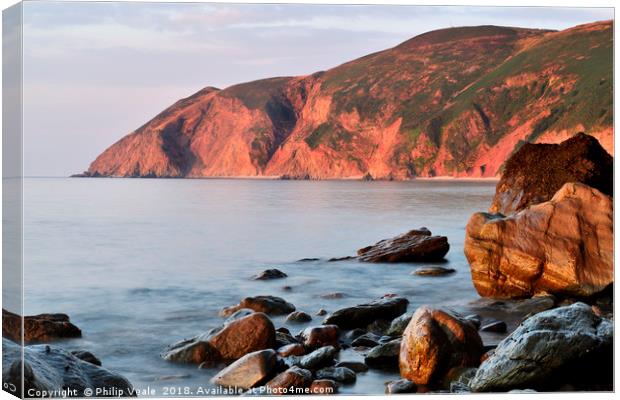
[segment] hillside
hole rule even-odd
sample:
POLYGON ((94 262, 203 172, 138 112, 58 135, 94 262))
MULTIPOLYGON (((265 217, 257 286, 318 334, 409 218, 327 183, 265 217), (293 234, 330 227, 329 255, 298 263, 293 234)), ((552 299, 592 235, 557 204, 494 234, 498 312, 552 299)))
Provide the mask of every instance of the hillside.
POLYGON ((503 163, 513 151, 525 142, 559 142, 581 130, 598 138, 607 151, 613 154, 612 98, 613 25, 608 21, 579 26, 559 32, 490 26, 443 29, 418 36, 390 49, 363 57, 323 72, 301 77, 281 77, 240 84, 221 90, 209 87, 172 105, 143 126, 111 146, 91 164, 85 176, 158 177, 269 176, 316 179, 361 177, 367 174, 380 179, 407 179, 416 177, 443 176, 491 177, 500 174, 503 163))

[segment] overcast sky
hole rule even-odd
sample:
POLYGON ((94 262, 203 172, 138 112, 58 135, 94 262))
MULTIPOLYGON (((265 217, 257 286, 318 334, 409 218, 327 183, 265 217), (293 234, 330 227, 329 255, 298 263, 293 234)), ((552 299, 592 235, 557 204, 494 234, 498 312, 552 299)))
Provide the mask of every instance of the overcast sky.
POLYGON ((85 170, 93 159, 107 147, 148 120, 178 99, 189 95, 206 86, 226 87, 232 84, 273 76, 302 75, 329 68, 369 53, 391 47, 420 33, 445 27, 488 24, 537 28, 562 29, 582 23, 613 18, 613 9, 449 7, 284 5, 225 5, 189 3, 98 3, 26 2, 24 6, 24 86, 25 175, 30 176, 64 176, 85 170))

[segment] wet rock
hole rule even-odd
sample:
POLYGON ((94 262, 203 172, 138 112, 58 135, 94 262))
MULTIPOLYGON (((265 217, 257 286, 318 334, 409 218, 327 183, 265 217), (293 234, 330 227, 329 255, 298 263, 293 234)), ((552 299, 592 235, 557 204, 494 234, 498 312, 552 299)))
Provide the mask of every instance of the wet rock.
POLYGON ((295 344, 299 343, 297 339, 288 333, 282 332, 276 332, 276 348, 280 348, 288 345, 295 344))
POLYGON ((472 324, 473 324, 476 329, 480 329, 481 325, 481 318, 480 316, 476 314, 471 314, 473 315, 469 315, 465 316, 465 319, 471 323, 472 324))
POLYGON ((271 393, 278 394, 278 390, 287 390, 291 388, 306 388, 310 386, 313 380, 312 373, 308 370, 294 366, 281 373, 267 383, 266 386, 271 389, 271 393))
POLYGON ((344 256, 342 257, 333 257, 329 259, 328 258, 328 262, 335 262, 342 261, 353 260, 357 258, 358 257, 352 256, 344 256))
POLYGON ((243 308, 248 308, 254 310, 254 311, 272 315, 285 315, 295 311, 295 306, 279 297, 273 296, 257 296, 255 297, 246 297, 237 305, 224 308, 220 312, 220 316, 228 316, 243 308))
POLYGON ((503 391, 526 388, 540 390, 552 390, 566 383, 577 384, 582 391, 594 387, 612 389, 613 385, 613 322, 599 317, 592 312, 591 307, 583 303, 575 304, 550 310, 537 314, 523 322, 516 330, 499 344, 492 355, 482 363, 470 385, 473 391, 503 391))
POLYGON ((318 370, 316 374, 317 379, 328 379, 345 384, 353 384, 356 380, 356 376, 355 372, 348 368, 344 367, 328 367, 318 370))
POLYGON ((388 321, 383 319, 379 319, 374 321, 366 327, 367 331, 376 334, 380 336, 382 336, 386 333, 390 326, 392 321, 388 321))
POLYGON ((369 370, 368 366, 362 362, 350 361, 341 361, 337 363, 336 362, 335 367, 344 367, 349 369, 357 373, 366 372, 369 370))
POLYGON ((95 355, 88 351, 81 350, 77 350, 75 351, 71 351, 71 354, 76 357, 82 360, 98 366, 102 366, 101 360, 96 357, 95 355))
POLYGON ((243 308, 236 311, 226 318, 225 323, 228 323, 237 320, 254 313, 256 311, 247 308, 243 308))
POLYGON ((476 374, 477 368, 465 367, 452 367, 448 372, 444 378, 443 387, 446 387, 450 389, 450 392, 470 392, 469 385, 470 382, 476 374))
POLYGON ((374 347, 378 345, 379 344, 380 336, 370 332, 362 335, 358 337, 354 340, 351 342, 351 346, 356 347, 362 346, 365 347, 374 347))
POLYGON ((366 329, 356 328, 349 331, 348 331, 343 335, 343 339, 345 343, 351 344, 355 339, 367 333, 366 329))
POLYGON ((312 317, 308 314, 304 312, 300 311, 295 311, 290 314, 286 317, 286 322, 293 323, 303 323, 308 322, 312 320, 312 317))
POLYGON ((291 333, 289 329, 285 327, 280 327, 276 329, 276 332, 278 332, 290 335, 291 333))
POLYGON ((364 361, 370 368, 387 369, 394 369, 398 368, 398 361, 401 344, 401 339, 396 339, 372 348, 366 355, 364 361))
POLYGON ((391 322, 390 326, 386 332, 386 335, 393 337, 401 337, 408 324, 411 319, 413 312, 409 312, 396 318, 391 322))
POLYGON ((579 182, 594 188, 609 196, 613 196, 613 158, 602 147, 596 139, 582 132, 559 144, 534 144, 526 143, 506 161, 504 172, 497 186, 495 195, 489 212, 507 215, 524 209, 529 206, 550 200, 563 185, 570 182, 579 182))
POLYGON ((425 228, 421 228, 406 233, 390 239, 383 240, 373 245, 358 250, 358 260, 365 262, 386 262, 390 263, 399 262, 409 262, 432 261, 442 260, 450 248, 446 236, 432 236, 431 232, 425 228))
POLYGON ((334 365, 334 359, 338 353, 337 349, 333 346, 326 346, 318 349, 300 358, 298 362, 298 366, 305 369, 313 370, 313 371, 325 366, 334 365))
POLYGON ((327 314, 327 311, 325 309, 322 308, 320 309, 316 312, 317 317, 318 316, 323 316, 327 314))
POLYGON ((301 258, 303 259, 299 259, 298 262, 311 262, 318 261, 321 259, 317 258, 301 258))
POLYGON ((338 310, 326 317, 323 324, 334 324, 343 329, 349 329, 365 327, 379 319, 393 319, 403 314, 406 310, 408 303, 407 299, 400 297, 385 297, 366 304, 362 304, 338 310))
POLYGON ((340 329, 335 325, 324 325, 322 326, 308 327, 299 334, 305 346, 309 348, 316 348, 328 345, 338 346, 338 341, 340 333, 340 329))
POLYGON ((483 350, 482 342, 474 326, 458 314, 422 306, 417 309, 403 335, 399 358, 400 373, 402 377, 410 380, 419 385, 426 385, 441 380, 451 367, 459 367, 478 366, 483 350))
POLYGON ((277 351, 278 353, 281 357, 296 356, 301 356, 305 354, 306 353, 306 349, 303 345, 298 343, 293 343, 295 344, 291 344, 280 347, 277 351))
POLYGON ((549 201, 535 205, 509 217, 504 217, 499 214, 476 213, 470 219, 466 227, 465 254, 470 264, 474 286, 481 296, 500 298, 521 298, 543 293, 577 296, 591 296, 605 289, 613 280, 613 203, 610 197, 591 187, 577 183, 566 183, 549 201))
POLYGON ((274 348, 276 344, 276 333, 272 322, 265 314, 257 312, 224 325, 222 328, 213 330, 197 337, 177 343, 171 346, 162 354, 163 358, 169 361, 190 363, 215 362, 222 360, 227 361, 235 360, 249 353, 260 350, 274 348))
POLYGON ((337 393, 338 386, 335 381, 328 379, 317 379, 319 380, 314 380, 310 387, 310 392, 313 394, 333 394, 337 393))
POLYGON ((408 380, 404 379, 398 379, 400 380, 389 381, 385 383, 385 394, 390 394, 415 393, 417 390, 417 386, 412 382, 408 380))
POLYGON ((258 280, 269 280, 286 278, 288 275, 285 273, 277 269, 267 269, 256 275, 251 279, 258 280))
POLYGON ((507 330, 507 326, 505 322, 503 321, 496 321, 486 324, 479 329, 482 331, 488 332, 505 333, 507 330))
POLYGON ((451 268, 447 268, 434 266, 435 267, 425 267, 419 268, 413 271, 411 275, 424 276, 440 276, 454 273, 456 270, 451 268))
POLYGON ((98 388, 105 388, 116 391, 117 396, 127 397, 132 395, 133 388, 130 382, 122 376, 106 369, 80 359, 59 347, 51 345, 35 345, 23 347, 23 361, 22 357, 22 347, 8 340, 3 338, 2 343, 2 378, 4 389, 17 396, 22 396, 22 362, 23 364, 23 384, 25 394, 29 397, 45 397, 47 393, 59 393, 64 390, 73 397, 85 397, 89 390, 93 393, 98 388), (11 391, 14 386, 15 390, 11 391))
MULTIPOLYGON (((23 317, 23 334, 25 344, 47 342, 57 339, 72 338, 81 337, 81 331, 78 327, 71 323, 69 317, 65 314, 39 314, 41 315, 27 316, 23 317)), ((22 324, 22 320, 21 316, 2 309, 2 336, 16 342, 21 342, 22 324)))
POLYGON ((249 389, 260 385, 268 380, 274 374, 277 361, 277 357, 275 351, 271 349, 267 349, 254 352, 247 354, 230 365, 221 371, 212 379, 212 383, 222 386, 233 387, 245 389, 249 389))

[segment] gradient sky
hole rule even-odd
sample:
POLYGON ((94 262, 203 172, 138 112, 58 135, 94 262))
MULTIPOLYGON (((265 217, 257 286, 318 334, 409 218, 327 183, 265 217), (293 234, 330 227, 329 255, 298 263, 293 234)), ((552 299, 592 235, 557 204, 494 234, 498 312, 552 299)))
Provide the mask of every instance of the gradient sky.
POLYGON ((423 32, 446 27, 488 24, 537 28, 562 29, 582 23, 613 18, 613 8, 428 7, 402 6, 252 5, 180 3, 84 3, 26 2, 24 6, 24 173, 28 176, 65 176, 85 170, 93 159, 110 145, 180 98, 185 97, 206 86, 226 87, 232 84, 273 76, 303 75, 330 68, 352 59, 393 46, 423 32))

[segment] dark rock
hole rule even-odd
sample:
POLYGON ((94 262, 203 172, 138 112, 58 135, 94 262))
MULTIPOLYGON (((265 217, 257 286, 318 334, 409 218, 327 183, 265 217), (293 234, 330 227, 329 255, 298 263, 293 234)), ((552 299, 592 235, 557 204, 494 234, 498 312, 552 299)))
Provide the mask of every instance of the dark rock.
POLYGON ((88 391, 95 393, 96 388, 104 388, 115 391, 115 396, 129 397, 133 395, 133 388, 130 382, 122 376, 94 364, 82 360, 59 347, 51 345, 35 345, 22 347, 10 341, 3 338, 2 345, 2 379, 5 390, 20 397, 24 394, 28 397, 49 397, 49 393, 59 393, 64 389, 69 397, 87 397, 88 391), (23 381, 24 393, 22 393, 22 361, 23 363, 23 381))
POLYGON ((402 262, 436 261, 443 259, 449 249, 447 237, 443 236, 432 236, 431 232, 425 228, 420 228, 390 239, 385 239, 373 245, 358 250, 358 260, 365 262, 389 262, 387 263, 402 262))
POLYGON ((340 261, 353 260, 357 258, 358 257, 352 256, 344 256, 342 257, 333 257, 329 259, 328 258, 328 262, 335 262, 340 261))
MULTIPOLYGON (((65 314, 39 314, 41 315, 27 316, 23 317, 23 335, 25 344, 46 342, 58 339, 81 337, 81 330, 76 326, 71 323, 69 317, 65 314)), ((2 326, 2 336, 11 340, 17 343, 21 343, 22 324, 22 320, 21 316, 2 309, 2 315, 3 319, 2 326)))
POLYGON ((333 394, 337 393, 338 386, 335 381, 328 379, 317 379, 319 380, 314 380, 310 387, 310 392, 313 394, 317 394, 321 395, 326 394, 333 394))
POLYGON ((365 347, 374 347, 378 345, 379 343, 380 336, 377 335, 369 332, 362 335, 358 337, 354 340, 352 341, 351 346, 356 347, 362 346, 365 347))
POLYGON ((276 332, 276 348, 280 348, 287 345, 299 343, 297 339, 288 333, 280 332, 276 332))
POLYGON ((435 267, 425 267, 419 268, 412 272, 412 275, 423 276, 440 276, 454 273, 456 270, 451 268, 447 268, 434 266, 435 267))
POLYGON ((479 329, 482 331, 488 332, 505 333, 507 330, 507 326, 505 322, 503 321, 496 321, 486 324, 479 329))
POLYGON ((449 370, 454 367, 463 367, 478 366, 483 350, 483 345, 480 337, 475 327, 464 318, 455 313, 431 308, 426 306, 422 306, 417 309, 403 335, 399 358, 400 373, 402 377, 410 380, 419 385, 427 385, 440 381, 449 370))
POLYGON ((369 370, 368 366, 364 363, 362 362, 350 361, 341 361, 337 363, 336 362, 335 367, 344 367, 349 369, 357 373, 366 372, 369 370))
POLYGON ((212 380, 214 384, 227 387, 233 387, 245 389, 249 389, 260 385, 265 382, 274 374, 277 361, 277 357, 275 351, 271 349, 262 350, 247 354, 230 365, 218 373, 212 380))
POLYGON ((465 316, 465 319, 471 323, 472 324, 473 324, 476 329, 480 329, 481 325, 481 318, 480 316, 476 314, 471 314, 473 315, 469 315, 465 316))
POLYGON ((71 354, 78 358, 82 360, 98 366, 102 365, 101 361, 93 354, 90 352, 82 350, 77 350, 75 351, 71 351, 71 354))
POLYGON ((243 308, 236 311, 232 314, 226 318, 225 323, 229 323, 235 320, 237 320, 247 316, 254 313, 256 311, 247 308, 243 308))
POLYGON ((344 367, 329 367, 318 370, 316 373, 316 379, 328 379, 345 384, 353 384, 356 380, 356 376, 355 372, 348 368, 344 367))
POLYGON ((321 259, 317 258, 301 258, 303 259, 299 259, 298 262, 311 262, 318 261, 321 259))
POLYGON ((376 320, 381 319, 393 319, 403 314, 406 310, 408 303, 407 299, 400 297, 385 297, 366 304, 363 304, 338 310, 331 314, 324 320, 324 324, 334 324, 343 329, 349 329, 365 327, 376 320))
POLYGON ((312 373, 308 370, 294 366, 281 373, 267 383, 266 386, 271 390, 270 394, 286 394, 286 391, 292 388, 308 388, 312 383, 312 373))
POLYGON ((289 329, 285 327, 280 327, 276 329, 276 332, 278 332, 290 335, 291 333, 289 329))
POLYGON ((312 370, 316 370, 322 367, 328 366, 334 364, 334 359, 338 353, 337 349, 333 346, 327 346, 319 348, 311 353, 304 356, 299 359, 298 364, 301 368, 312 370))
POLYGON ((251 279, 258 280, 265 280, 280 279, 285 278, 289 275, 277 269, 267 269, 256 275, 251 279))
POLYGON ((409 312, 396 318, 391 322, 390 326, 386 332, 386 336, 387 335, 394 338, 402 336, 402 335, 408 324, 411 319, 413 312, 409 312))
POLYGON ((345 343, 351 344, 355 339, 367 333, 367 331, 363 329, 359 328, 356 328, 346 332, 343 336, 343 341, 344 339, 345 343))
POLYGON ((293 323, 303 323, 308 322, 312 320, 312 317, 308 314, 304 312, 300 311, 295 311, 290 314, 286 317, 286 322, 293 323))
POLYGON ((396 339, 386 343, 375 347, 366 354, 365 360, 365 364, 372 368, 385 369, 393 369, 398 368, 398 361, 401 344, 401 339, 396 339))
POLYGON ((337 346, 340 333, 340 329, 335 325, 324 325, 322 326, 309 327, 302 331, 299 336, 301 337, 305 346, 309 348, 316 348, 328 345, 337 346))
POLYGON ((536 144, 526 143, 505 162, 505 168, 501 178, 497 185, 495 196, 489 212, 508 215, 526 208, 531 205, 538 204, 550 200, 563 185, 570 182, 579 182, 594 188, 609 196, 613 196, 613 157, 608 154, 594 137, 582 133, 578 134, 560 144, 536 144))
POLYGON ((285 315, 295 311, 295 306, 279 297, 273 296, 258 296, 254 297, 249 297, 245 298, 237 305, 224 308, 220 311, 220 315, 224 316, 228 316, 243 308, 248 308, 258 312, 274 315, 285 315))
POLYGON ((390 394, 415 393, 417 390, 417 386, 412 382, 408 380, 404 379, 400 379, 393 381, 389 381, 385 383, 385 394, 390 394))
POLYGON ((592 312, 591 307, 583 303, 575 304, 550 310, 537 314, 523 322, 513 333, 500 342, 492 355, 482 363, 470 385, 473 391, 503 391, 526 388, 546 391, 556 389, 566 382, 575 385, 581 390, 591 390, 594 386, 599 390, 613 390, 613 322, 599 317, 592 312))
POLYGON ((327 311, 325 309, 322 308, 320 309, 316 312, 317 317, 318 316, 323 316, 327 314, 327 311))
POLYGON ((448 372, 444 378, 443 386, 449 388, 451 392, 470 392, 469 383, 473 378, 476 374, 477 368, 465 367, 452 367, 448 372))
POLYGON ((276 344, 276 333, 272 322, 265 314, 257 312, 233 321, 221 327, 194 338, 182 341, 171 346, 162 354, 163 358, 169 361, 200 364, 204 362, 213 363, 220 361, 230 361, 235 360, 251 352, 274 348, 276 344))
POLYGON ((388 330, 390 328, 391 322, 383 319, 378 319, 369 324, 366 328, 368 332, 373 333, 380 336, 383 336, 388 330))
POLYGON ((323 294, 319 296, 320 298, 332 300, 337 299, 341 299, 345 297, 346 296, 344 293, 338 292, 335 292, 331 293, 323 294))

